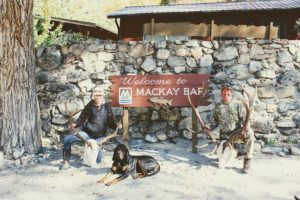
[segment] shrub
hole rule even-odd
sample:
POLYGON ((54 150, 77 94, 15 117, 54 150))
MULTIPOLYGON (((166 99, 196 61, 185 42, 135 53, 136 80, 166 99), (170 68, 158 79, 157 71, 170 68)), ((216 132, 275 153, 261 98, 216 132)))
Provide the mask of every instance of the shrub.
POLYGON ((42 44, 46 47, 50 46, 51 45, 59 45, 61 46, 78 42, 90 38, 90 36, 86 35, 81 34, 83 33, 66 32, 62 31, 63 26, 61 24, 54 29, 53 28, 54 24, 50 22, 50 17, 44 16, 45 17, 40 17, 36 19, 35 18, 34 31, 35 47, 36 47, 42 44))

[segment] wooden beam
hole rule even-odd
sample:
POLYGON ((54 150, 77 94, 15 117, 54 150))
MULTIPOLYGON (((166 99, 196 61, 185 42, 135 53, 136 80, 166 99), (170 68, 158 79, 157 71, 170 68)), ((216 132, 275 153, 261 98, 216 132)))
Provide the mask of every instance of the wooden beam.
POLYGON ((155 19, 153 18, 151 18, 151 41, 153 41, 154 31, 155 19))
POLYGON ((210 33, 210 40, 213 40, 214 38, 214 20, 211 20, 210 33))
POLYGON ((269 34, 268 39, 271 40, 272 40, 272 36, 273 26, 273 22, 270 22, 269 29, 269 34))
POLYGON ((192 152, 195 153, 197 152, 197 148, 196 146, 198 141, 197 138, 197 118, 195 113, 193 111, 192 114, 192 130, 196 132, 192 133, 192 152))

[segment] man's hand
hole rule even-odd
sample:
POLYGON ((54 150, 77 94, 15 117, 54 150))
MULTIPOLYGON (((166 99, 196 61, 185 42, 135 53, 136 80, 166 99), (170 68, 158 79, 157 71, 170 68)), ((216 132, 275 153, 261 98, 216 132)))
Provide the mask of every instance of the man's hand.
POLYGON ((247 124, 244 128, 243 130, 244 132, 248 132, 249 130, 249 124, 247 124))
POLYGON ((70 130, 73 130, 76 126, 76 124, 74 123, 70 123, 68 126, 70 130))
MULTIPOLYGON (((206 125, 203 126, 203 131, 210 132, 212 132, 212 129, 206 125)), ((212 138, 212 142, 216 144, 217 142, 217 141, 213 136, 212 138)))
POLYGON ((247 135, 249 130, 249 124, 248 124, 243 128, 242 133, 244 138, 246 138, 247 135))
POLYGON ((122 127, 122 123, 118 122, 117 125, 118 129, 121 129, 122 127))
POLYGON ((203 126, 203 130, 210 131, 211 133, 212 129, 211 128, 205 125, 203 126))

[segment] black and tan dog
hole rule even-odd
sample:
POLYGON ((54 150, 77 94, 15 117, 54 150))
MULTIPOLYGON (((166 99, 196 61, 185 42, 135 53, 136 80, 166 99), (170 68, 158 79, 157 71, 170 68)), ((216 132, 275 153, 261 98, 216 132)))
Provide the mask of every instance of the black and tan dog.
POLYGON ((123 144, 118 144, 116 148, 115 147, 114 152, 112 160, 114 161, 111 168, 111 172, 107 173, 104 177, 97 181, 97 183, 103 183, 107 181, 109 177, 113 175, 114 174, 122 174, 118 177, 113 179, 106 183, 107 186, 114 184, 124 179, 130 175, 134 178, 142 178, 148 176, 154 175, 160 171, 160 166, 156 160, 153 157, 149 156, 141 155, 143 156, 133 156, 129 154, 129 151, 127 147, 123 144))

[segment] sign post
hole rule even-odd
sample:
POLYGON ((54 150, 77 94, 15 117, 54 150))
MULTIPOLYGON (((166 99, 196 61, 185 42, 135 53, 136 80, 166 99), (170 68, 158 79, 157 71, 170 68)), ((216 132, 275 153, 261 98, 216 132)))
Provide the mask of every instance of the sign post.
POLYGON ((195 113, 193 111, 192 114, 192 130, 196 132, 192 132, 192 152, 195 153, 197 152, 197 150, 196 146, 198 141, 197 134, 197 118, 195 113))
POLYGON ((125 107, 123 111, 123 141, 126 146, 129 147, 129 118, 128 107, 125 107))

